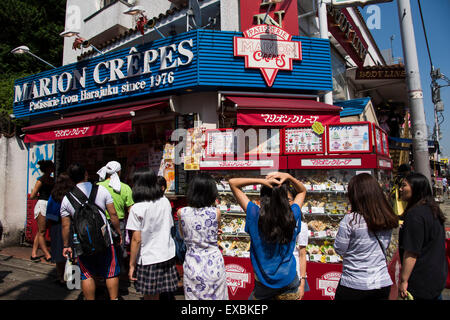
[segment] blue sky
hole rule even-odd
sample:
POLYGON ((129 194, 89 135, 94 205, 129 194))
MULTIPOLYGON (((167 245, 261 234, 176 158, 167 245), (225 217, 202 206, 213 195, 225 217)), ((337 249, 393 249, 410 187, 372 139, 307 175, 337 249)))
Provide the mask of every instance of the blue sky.
MULTIPOLYGON (((435 68, 439 68, 443 74, 450 78, 450 0, 420 0, 422 11, 431 52, 432 61, 435 68)), ((431 81, 430 72, 431 68, 427 51, 425 37, 420 18, 420 14, 417 0, 410 0, 412 11, 417 50, 418 55, 422 88, 424 95, 424 105, 426 118, 428 126, 432 130, 434 126, 434 109, 431 97, 431 91, 430 87, 431 81)), ((380 50, 389 49, 391 46, 390 36, 394 35, 393 47, 394 57, 403 57, 401 37, 398 13, 398 9, 397 0, 387 3, 377 4, 381 10, 381 20, 380 29, 372 29, 371 32, 378 45, 380 50)), ((444 103, 444 121, 441 125, 442 138, 441 142, 441 157, 450 156, 450 87, 441 88, 441 98, 444 103)), ((366 6, 360 10, 366 21, 371 15, 366 6)), ((441 80, 438 82, 442 85, 446 83, 441 80)))

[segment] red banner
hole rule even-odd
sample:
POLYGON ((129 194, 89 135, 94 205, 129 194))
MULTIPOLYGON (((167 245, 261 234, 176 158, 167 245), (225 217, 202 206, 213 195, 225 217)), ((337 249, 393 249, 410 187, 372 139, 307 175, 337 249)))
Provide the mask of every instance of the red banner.
POLYGON ((71 128, 59 129, 48 131, 33 133, 26 134, 24 142, 28 143, 32 142, 47 141, 65 139, 80 138, 98 135, 110 134, 114 133, 125 132, 130 132, 132 129, 132 120, 126 120, 121 122, 98 124, 87 124, 84 126, 75 127, 71 128))
POLYGON ((324 115, 320 114, 314 114, 282 113, 273 113, 269 112, 265 113, 259 113, 237 112, 237 124, 240 126, 287 126, 310 125, 317 121, 323 124, 334 123, 340 122, 340 118, 339 114, 332 115, 328 114, 324 115))

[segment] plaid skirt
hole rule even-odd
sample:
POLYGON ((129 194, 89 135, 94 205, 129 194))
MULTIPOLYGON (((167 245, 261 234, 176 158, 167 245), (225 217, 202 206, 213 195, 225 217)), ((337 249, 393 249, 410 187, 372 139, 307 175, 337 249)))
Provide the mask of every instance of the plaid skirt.
POLYGON ((171 259, 164 262, 148 265, 137 265, 136 270, 136 276, 137 280, 135 283, 135 288, 137 292, 146 295, 152 295, 167 292, 175 292, 178 287, 179 276, 175 264, 175 259, 171 259))

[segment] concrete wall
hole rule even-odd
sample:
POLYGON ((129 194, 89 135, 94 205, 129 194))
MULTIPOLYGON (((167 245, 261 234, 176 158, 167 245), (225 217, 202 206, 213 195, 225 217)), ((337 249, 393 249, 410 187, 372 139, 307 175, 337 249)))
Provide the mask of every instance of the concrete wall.
POLYGON ((18 138, 6 138, 2 136, 0 139, 0 229, 0 247, 4 247, 12 245, 16 245, 20 243, 20 238, 25 225, 26 218, 27 192, 27 166, 28 152, 24 143, 18 138))

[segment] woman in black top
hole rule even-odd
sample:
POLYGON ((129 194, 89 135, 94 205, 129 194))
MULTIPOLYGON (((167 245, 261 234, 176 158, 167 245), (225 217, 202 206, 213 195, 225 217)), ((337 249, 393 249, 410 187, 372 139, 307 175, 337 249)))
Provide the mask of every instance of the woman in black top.
POLYGON ((400 232, 399 244, 400 246, 400 256, 402 260, 402 268, 400 276, 399 295, 404 298, 407 296, 407 292, 410 292, 414 299, 439 299, 445 286, 448 269, 445 248, 445 229, 444 227, 445 217, 433 197, 430 184, 427 178, 421 174, 416 173, 408 176, 403 180, 400 190, 401 194, 403 200, 408 202, 403 218, 404 222, 400 232))
POLYGON ((44 253, 46 262, 51 262, 51 255, 45 242, 46 222, 46 215, 47 203, 54 185, 54 179, 51 175, 55 168, 54 163, 49 160, 42 160, 38 162, 40 171, 43 172, 43 176, 38 179, 34 187, 30 196, 30 200, 37 199, 38 200, 34 209, 34 216, 37 222, 38 230, 34 239, 32 251, 30 259, 35 262, 39 262, 41 258, 37 256, 37 251, 39 246, 44 253))

